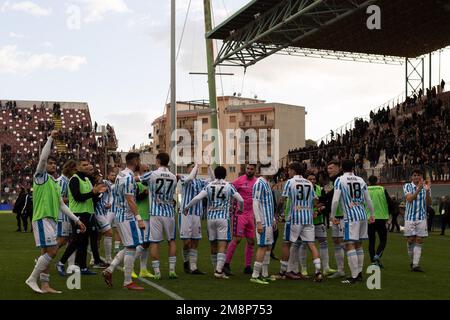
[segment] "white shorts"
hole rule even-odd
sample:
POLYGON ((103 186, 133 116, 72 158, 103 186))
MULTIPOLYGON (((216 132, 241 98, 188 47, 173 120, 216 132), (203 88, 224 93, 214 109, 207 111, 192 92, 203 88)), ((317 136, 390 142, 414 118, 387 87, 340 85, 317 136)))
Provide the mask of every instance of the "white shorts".
POLYGON ((199 240, 202 239, 201 221, 201 217, 196 215, 189 215, 185 216, 184 214, 180 214, 179 216, 179 220, 180 238, 183 240, 191 239, 195 240, 199 240))
POLYGON ((332 224, 332 237, 335 238, 343 238, 344 236, 344 221, 343 219, 339 219, 340 223, 336 225, 334 224, 332 224))
POLYGON ((209 218, 207 222, 207 227, 208 237, 209 241, 231 241, 231 224, 229 220, 227 219, 213 219, 209 220, 209 218))
POLYGON ((141 244, 142 244, 142 233, 138 226, 138 225, 137 221, 133 220, 127 220, 129 221, 120 222, 116 222, 116 226, 120 236, 122 242, 124 247, 136 247, 141 244))
POLYGON ((106 215, 96 215, 96 218, 99 232, 103 233, 111 229, 112 228, 112 224, 111 217, 112 215, 112 220, 114 220, 114 214, 109 215, 109 217, 106 213, 106 215))
POLYGON ((260 234, 256 231, 256 233, 257 245, 260 247, 272 246, 273 242, 273 227, 271 226, 267 227, 263 227, 263 232, 264 233, 260 234))
POLYGON ((164 233, 165 233, 167 241, 171 241, 176 239, 176 226, 174 217, 154 216, 150 216, 150 222, 149 220, 150 225, 149 232, 150 230, 149 238, 149 242, 154 243, 158 243, 164 241, 164 233))
POLYGON ((142 237, 143 241, 143 243, 150 243, 150 221, 148 220, 143 220, 143 221, 145 225, 145 230, 141 230, 142 237))
POLYGON ((367 220, 362 220, 360 221, 353 221, 355 222, 345 221, 344 224, 344 241, 358 241, 367 240, 368 238, 368 224, 367 220))
POLYGON ((312 224, 305 225, 299 224, 294 224, 290 226, 290 235, 289 242, 294 243, 299 239, 306 243, 311 242, 315 242, 315 238, 314 225, 312 224))
POLYGON ((33 232, 35 240, 36 247, 45 248, 55 246, 57 245, 57 224, 55 220, 48 218, 42 218, 44 219, 37 220, 32 222, 33 232))
POLYGON ((65 237, 69 237, 72 233, 72 226, 71 222, 67 221, 58 221, 57 224, 57 236, 58 238, 65 237))
POLYGON ((413 236, 422 237, 428 237, 427 220, 419 220, 417 221, 405 221, 404 230, 404 236, 409 237, 413 236))
POLYGON ((315 234, 315 238, 316 240, 320 238, 327 238, 327 230, 325 225, 324 224, 314 225, 315 234))

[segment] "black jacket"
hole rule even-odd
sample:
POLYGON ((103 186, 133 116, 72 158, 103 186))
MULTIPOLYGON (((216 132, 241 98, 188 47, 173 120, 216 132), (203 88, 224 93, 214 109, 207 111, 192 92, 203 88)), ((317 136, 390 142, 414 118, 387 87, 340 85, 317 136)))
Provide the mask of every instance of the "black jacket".
MULTIPOLYGON (((80 186, 78 178, 74 177, 73 175, 69 182, 69 187, 74 199, 78 202, 83 202, 89 199, 94 199, 95 197, 94 192, 93 194, 92 190, 88 193, 82 194, 80 191, 80 186)), ((75 173, 83 180, 87 177, 86 175, 80 172, 75 173)))

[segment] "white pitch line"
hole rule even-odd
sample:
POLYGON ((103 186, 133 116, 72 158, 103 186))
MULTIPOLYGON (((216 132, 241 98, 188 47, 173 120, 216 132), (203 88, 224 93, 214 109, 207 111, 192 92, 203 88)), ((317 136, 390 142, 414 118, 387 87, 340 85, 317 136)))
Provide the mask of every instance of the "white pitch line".
MULTIPOLYGON (((172 298, 172 299, 177 300, 185 300, 184 298, 169 290, 157 284, 147 280, 143 278, 138 277, 138 281, 139 280, 156 289, 172 298)), ((123 272, 123 268, 121 267, 117 267, 118 270, 122 272, 123 272)), ((105 260, 104 256, 100 258, 103 260, 105 260)))

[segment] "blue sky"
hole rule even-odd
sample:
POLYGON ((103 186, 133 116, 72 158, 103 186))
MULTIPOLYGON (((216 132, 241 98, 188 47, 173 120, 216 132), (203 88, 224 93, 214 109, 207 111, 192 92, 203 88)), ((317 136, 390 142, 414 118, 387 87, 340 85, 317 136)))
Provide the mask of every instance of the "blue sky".
MULTIPOLYGON (((89 103, 92 116, 99 123, 109 123, 114 126, 120 140, 120 148, 124 150, 146 141, 152 120, 162 113, 169 85, 169 74, 170 0, 95 0, 41 1, 0 0, 0 99, 33 100, 83 101, 89 103)), ((273 56, 250 68, 244 78, 242 69, 234 68, 221 70, 235 73, 235 77, 223 77, 223 88, 218 78, 218 94, 232 95, 235 91, 251 97, 255 95, 265 100, 306 106, 308 110, 306 136, 315 140, 357 116, 365 115, 372 109, 401 93, 404 89, 404 67, 278 56, 273 56)), ((203 0, 193 0, 178 64, 177 84, 178 88, 177 100, 207 99, 207 88, 206 77, 189 75, 189 71, 206 71, 205 59, 203 13, 203 0)), ((212 0, 216 25, 249 0, 212 0)), ((180 35, 189 0, 177 0, 178 35, 180 35)), ((448 50, 442 54, 441 77, 450 80, 450 56, 448 50)), ((437 67, 434 71, 433 83, 438 83, 437 67)), ((433 58, 437 66, 438 54, 433 58)))

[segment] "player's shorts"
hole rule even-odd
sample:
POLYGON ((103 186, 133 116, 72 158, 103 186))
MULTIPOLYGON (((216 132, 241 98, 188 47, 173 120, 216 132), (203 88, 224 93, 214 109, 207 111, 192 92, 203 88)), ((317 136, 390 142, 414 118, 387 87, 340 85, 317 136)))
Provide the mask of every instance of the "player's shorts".
POLYGON ((405 221, 404 230, 404 236, 409 237, 413 236, 422 237, 428 237, 427 220, 419 220, 417 221, 405 221))
POLYGON ((195 240, 199 240, 202 239, 201 221, 201 217, 196 215, 188 215, 180 214, 179 216, 179 220, 180 238, 183 240, 191 239, 195 240))
POLYGON ((116 222, 116 226, 120 236, 122 242, 124 247, 136 247, 141 244, 142 244, 142 234, 140 229, 139 229, 137 221, 133 220, 127 220, 129 221, 120 222, 116 222))
POLYGON ((257 231, 256 234, 257 244, 259 247, 272 246, 274 240, 273 235, 273 227, 271 226, 267 227, 263 227, 263 233, 261 234, 260 235, 257 231))
POLYGON ((69 237, 72 233, 72 225, 70 221, 58 221, 57 224, 57 236, 58 238, 65 237, 69 237))
POLYGON ((286 242, 289 242, 290 240, 290 236, 291 230, 290 232, 291 228, 290 230, 291 225, 290 222, 286 222, 284 228, 283 240, 286 242))
POLYGON ((325 225, 324 224, 314 225, 315 234, 315 238, 316 240, 322 238, 327 238, 327 230, 325 225))
POLYGON ((368 224, 367 220, 362 220, 360 221, 352 221, 354 222, 346 221, 344 223, 344 241, 358 241, 367 240, 368 238, 368 224))
POLYGON ((150 243, 150 221, 148 220, 143 220, 143 221, 145 225, 145 230, 141 230, 142 237, 143 243, 150 243))
POLYGON ((48 218, 42 218, 44 219, 37 220, 32 222, 33 232, 35 240, 36 247, 45 248, 55 246, 57 245, 57 223, 55 220, 48 218))
POLYGON ((111 212, 107 212, 106 216, 109 224, 111 227, 111 228, 115 227, 115 213, 111 212))
POLYGON ((331 228, 332 230, 332 237, 335 238, 343 238, 344 236, 344 221, 343 219, 339 219, 340 223, 336 225, 334 224, 333 223, 331 228))
POLYGON ((231 230, 230 221, 227 219, 208 219, 207 224, 207 229, 208 237, 209 241, 227 241, 227 242, 231 241, 231 230))
POLYGON ((102 233, 107 231, 111 229, 112 228, 111 225, 109 218, 107 215, 97 215, 95 216, 96 218, 98 227, 98 231, 102 233))
POLYGON ((167 241, 171 241, 176 239, 176 225, 174 217, 154 216, 150 216, 150 225, 149 232, 150 230, 149 238, 149 242, 154 243, 158 243, 164 241, 164 233, 165 233, 167 241))
POLYGON ((301 225, 303 224, 292 224, 290 227, 290 235, 289 242, 294 243, 299 239, 306 243, 315 241, 315 237, 314 226, 313 224, 301 225))
POLYGON ((244 238, 248 238, 253 239, 255 234, 255 228, 254 217, 250 215, 244 214, 234 214, 233 217, 233 236, 244 238))

